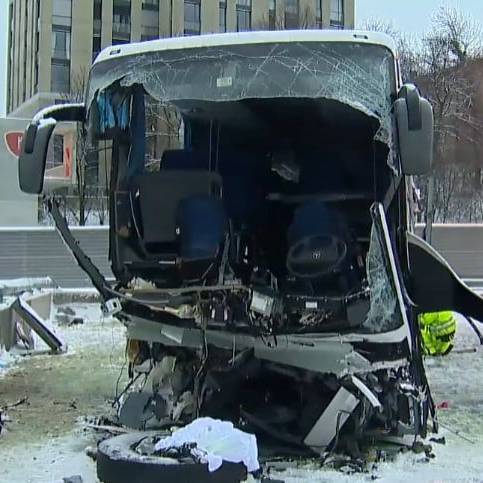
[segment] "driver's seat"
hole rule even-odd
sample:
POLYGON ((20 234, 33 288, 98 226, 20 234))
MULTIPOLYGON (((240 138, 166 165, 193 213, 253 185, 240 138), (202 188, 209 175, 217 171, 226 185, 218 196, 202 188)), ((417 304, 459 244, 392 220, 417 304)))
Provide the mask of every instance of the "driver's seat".
POLYGON ((289 273, 299 279, 309 279, 314 280, 339 273, 344 269, 347 263, 350 244, 350 234, 342 214, 336 210, 329 208, 323 201, 310 201, 299 206, 295 211, 292 223, 289 228, 287 235, 288 242, 287 267, 289 273))

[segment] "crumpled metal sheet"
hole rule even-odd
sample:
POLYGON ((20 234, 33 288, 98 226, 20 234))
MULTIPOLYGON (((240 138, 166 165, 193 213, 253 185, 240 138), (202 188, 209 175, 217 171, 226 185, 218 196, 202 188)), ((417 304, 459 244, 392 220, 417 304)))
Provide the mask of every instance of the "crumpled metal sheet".
POLYGON ((172 102, 177 100, 232 101, 251 98, 323 98, 342 102, 378 120, 381 126, 375 138, 389 145, 391 141, 391 97, 395 85, 394 60, 392 53, 383 46, 352 43, 293 42, 289 43, 238 45, 167 51, 154 51, 101 62, 94 66, 91 76, 87 100, 88 107, 96 94, 118 81, 125 87, 141 83, 151 96, 162 102, 172 102))

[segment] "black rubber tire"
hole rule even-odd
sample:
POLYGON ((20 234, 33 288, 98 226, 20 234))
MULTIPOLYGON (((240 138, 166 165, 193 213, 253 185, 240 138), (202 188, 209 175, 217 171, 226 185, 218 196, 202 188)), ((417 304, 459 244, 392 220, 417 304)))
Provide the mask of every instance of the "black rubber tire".
POLYGON ((210 473, 207 464, 195 463, 181 463, 173 459, 140 455, 131 449, 133 445, 142 439, 157 433, 149 432, 140 432, 116 436, 103 441, 98 445, 97 460, 97 476, 102 483, 151 483, 170 482, 183 483, 187 482, 200 483, 237 483, 245 480, 247 476, 246 467, 240 463, 231 463, 225 462, 217 471, 210 473))

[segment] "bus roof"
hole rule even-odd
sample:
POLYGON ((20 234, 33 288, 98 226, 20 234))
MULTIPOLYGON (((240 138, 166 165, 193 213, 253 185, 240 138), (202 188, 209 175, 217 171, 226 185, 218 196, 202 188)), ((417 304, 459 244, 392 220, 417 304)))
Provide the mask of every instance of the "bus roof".
POLYGON ((396 56, 396 49, 394 40, 389 36, 383 33, 375 32, 347 30, 280 30, 276 31, 255 31, 231 33, 214 34, 180 37, 166 38, 149 41, 111 46, 104 49, 95 60, 94 65, 109 59, 129 56, 151 52, 224 46, 247 44, 302 42, 353 42, 385 46, 396 56))

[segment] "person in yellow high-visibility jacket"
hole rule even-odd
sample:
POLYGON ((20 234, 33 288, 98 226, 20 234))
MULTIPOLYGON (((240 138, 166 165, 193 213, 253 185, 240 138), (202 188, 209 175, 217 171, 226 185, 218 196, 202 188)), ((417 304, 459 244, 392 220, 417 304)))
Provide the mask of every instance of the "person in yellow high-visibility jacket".
POLYGON ((427 313, 419 315, 419 322, 422 340, 423 352, 427 355, 435 356, 448 354, 453 348, 454 344, 454 338, 456 331, 456 319, 454 313, 450 311, 441 311, 443 312, 427 313))

